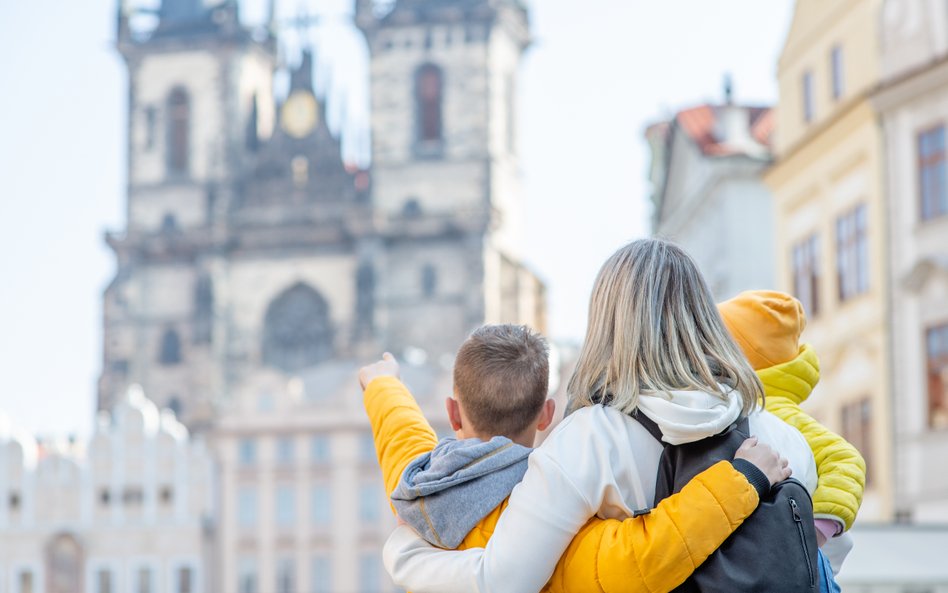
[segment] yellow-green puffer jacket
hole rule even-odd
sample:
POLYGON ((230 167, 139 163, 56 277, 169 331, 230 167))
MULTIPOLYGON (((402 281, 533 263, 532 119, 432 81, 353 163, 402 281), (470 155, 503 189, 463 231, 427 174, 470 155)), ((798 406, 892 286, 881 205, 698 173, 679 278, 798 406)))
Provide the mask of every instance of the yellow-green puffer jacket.
POLYGON ((840 436, 829 430, 803 411, 799 405, 807 399, 820 378, 819 361, 812 346, 804 344, 797 357, 791 361, 756 371, 764 386, 766 409, 801 432, 813 451, 818 473, 818 485, 813 497, 815 518, 831 519, 842 522, 846 531, 851 527, 861 504, 865 486, 866 470, 865 462, 857 449, 840 436))

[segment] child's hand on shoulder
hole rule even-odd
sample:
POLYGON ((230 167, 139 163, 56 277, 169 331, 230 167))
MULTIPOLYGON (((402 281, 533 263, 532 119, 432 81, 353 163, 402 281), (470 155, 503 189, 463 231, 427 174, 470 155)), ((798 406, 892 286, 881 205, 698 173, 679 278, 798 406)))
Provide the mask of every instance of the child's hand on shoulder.
POLYGON ((392 354, 386 352, 379 361, 363 367, 359 371, 358 376, 360 385, 363 390, 376 378, 386 376, 400 378, 398 363, 392 354))

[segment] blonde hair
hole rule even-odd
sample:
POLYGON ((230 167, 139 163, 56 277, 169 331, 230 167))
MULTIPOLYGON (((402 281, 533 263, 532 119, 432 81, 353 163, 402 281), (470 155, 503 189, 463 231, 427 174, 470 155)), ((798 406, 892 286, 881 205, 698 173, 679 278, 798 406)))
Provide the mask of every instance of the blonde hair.
POLYGON ((642 393, 681 390, 705 391, 726 399, 728 387, 740 393, 744 415, 756 408, 764 393, 760 381, 724 325, 708 287, 692 258, 680 247, 661 239, 641 239, 622 247, 603 264, 595 283, 590 301, 587 333, 576 368, 568 386, 572 409, 602 403, 626 413, 634 412, 642 393))

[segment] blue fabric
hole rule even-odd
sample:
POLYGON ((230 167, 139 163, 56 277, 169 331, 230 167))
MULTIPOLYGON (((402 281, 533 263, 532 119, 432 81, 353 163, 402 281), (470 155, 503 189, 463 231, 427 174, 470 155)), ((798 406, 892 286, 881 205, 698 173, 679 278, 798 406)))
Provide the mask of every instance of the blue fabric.
POLYGON ((497 436, 486 442, 476 439, 456 440, 452 438, 442 439, 434 450, 421 456, 408 465, 390 498, 399 516, 428 542, 439 547, 455 549, 472 529, 507 497, 524 476, 532 449, 516 444, 504 437, 497 436))
POLYGON ((820 549, 818 555, 819 583, 821 593, 841 593, 841 589, 835 580, 833 573, 832 568, 828 559, 820 549))

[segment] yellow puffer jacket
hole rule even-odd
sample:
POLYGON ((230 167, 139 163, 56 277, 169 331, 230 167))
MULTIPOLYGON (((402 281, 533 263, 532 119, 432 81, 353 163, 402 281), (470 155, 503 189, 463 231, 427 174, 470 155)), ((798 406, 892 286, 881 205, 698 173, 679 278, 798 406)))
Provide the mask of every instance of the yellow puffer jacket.
POLYGON ((801 432, 813 451, 819 477, 818 485, 813 497, 815 518, 826 518, 842 522, 847 530, 851 527, 861 504, 865 486, 866 468, 864 461, 858 450, 844 439, 826 428, 802 410, 799 405, 806 400, 818 382, 820 375, 818 358, 812 346, 806 344, 801 347, 798 356, 791 361, 756 371, 764 386, 766 409, 801 432))
MULTIPOLYGON (((697 476, 681 492, 666 499, 648 514, 623 521, 592 519, 578 533, 560 560, 550 581, 544 588, 544 592, 633 593, 667 592, 681 584, 757 507, 759 495, 742 474, 736 471, 730 463, 720 462, 697 476)), ((387 494, 394 490, 406 466, 417 457, 432 450, 437 445, 437 437, 406 387, 394 377, 378 377, 369 384, 364 394, 364 405, 372 427, 373 436, 387 494)), ((479 523, 465 538, 459 549, 485 546, 507 504, 506 500, 479 523)))

